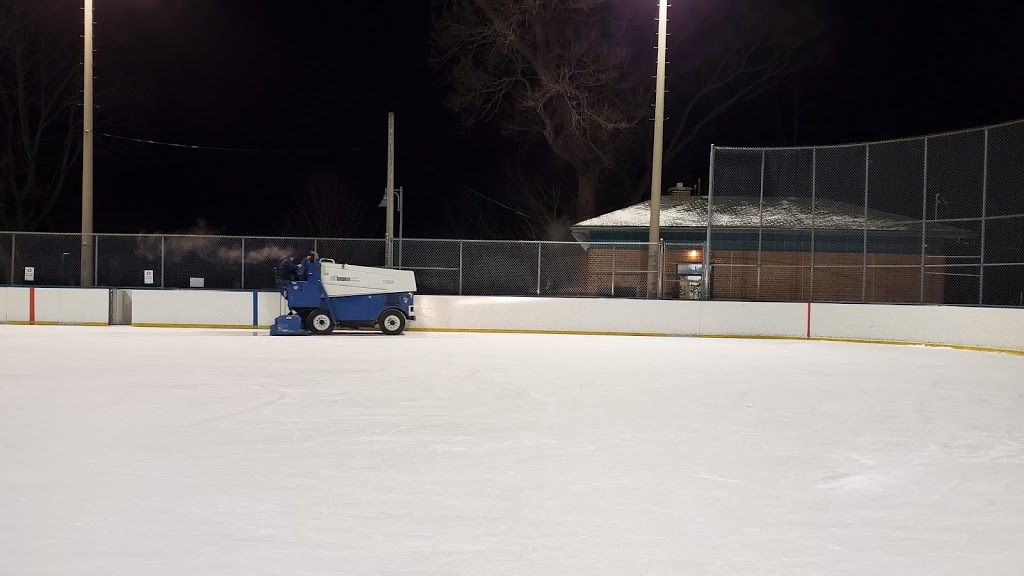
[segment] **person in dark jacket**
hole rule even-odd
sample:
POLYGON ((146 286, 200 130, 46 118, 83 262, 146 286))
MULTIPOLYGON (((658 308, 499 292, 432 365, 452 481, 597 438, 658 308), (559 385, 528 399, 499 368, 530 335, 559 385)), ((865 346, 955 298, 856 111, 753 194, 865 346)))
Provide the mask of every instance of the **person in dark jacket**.
POLYGON ((279 283, 286 283, 296 280, 297 269, 292 256, 287 256, 280 261, 276 269, 277 273, 277 278, 279 283))

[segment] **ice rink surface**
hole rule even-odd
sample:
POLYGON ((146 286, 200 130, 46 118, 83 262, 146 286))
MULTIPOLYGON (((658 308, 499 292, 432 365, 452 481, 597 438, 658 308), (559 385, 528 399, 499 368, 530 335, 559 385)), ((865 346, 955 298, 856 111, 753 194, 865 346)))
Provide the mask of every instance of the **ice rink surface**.
POLYGON ((643 575, 1020 575, 1024 565, 1024 357, 941 349, 813 342, 520 335, 408 334, 399 338, 362 334, 312 338, 272 338, 251 332, 0 326, 0 572, 3 576, 448 574, 643 575))

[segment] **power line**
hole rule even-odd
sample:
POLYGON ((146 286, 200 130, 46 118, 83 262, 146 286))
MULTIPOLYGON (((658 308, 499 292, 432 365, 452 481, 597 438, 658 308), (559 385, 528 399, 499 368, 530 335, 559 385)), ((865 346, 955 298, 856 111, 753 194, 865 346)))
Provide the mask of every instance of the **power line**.
POLYGON ((425 164, 421 164, 422 166, 468 191, 488 201, 517 214, 529 220, 537 220, 520 211, 494 199, 453 178, 446 175, 429 165, 425 164))
POLYGON ((338 149, 266 149, 223 147, 185 144, 130 137, 107 133, 98 133, 99 135, 113 139, 151 145, 193 150, 247 153, 290 154, 307 154, 348 152, 362 150, 357 147, 338 149))

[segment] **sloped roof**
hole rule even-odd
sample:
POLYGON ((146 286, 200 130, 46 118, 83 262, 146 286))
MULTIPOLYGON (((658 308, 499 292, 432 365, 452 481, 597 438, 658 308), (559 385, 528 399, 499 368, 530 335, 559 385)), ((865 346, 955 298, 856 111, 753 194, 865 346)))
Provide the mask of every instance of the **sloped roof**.
MULTIPOLYGON (((764 198, 762 209, 758 197, 723 196, 714 198, 713 225, 717 227, 736 228, 757 228, 762 225, 766 228, 797 230, 814 228, 825 230, 864 230, 865 212, 863 206, 817 198, 812 207, 812 199, 791 197, 764 198)), ((708 197, 682 196, 663 196, 659 226, 663 228, 684 228, 707 229, 708 197)), ((650 201, 640 203, 587 220, 571 226, 574 231, 615 228, 648 228, 650 221, 650 201)), ((881 211, 869 209, 867 213, 868 230, 912 232, 921 230, 920 220, 881 211)), ((956 236, 966 235, 967 231, 940 224, 928 223, 928 233, 956 236)))

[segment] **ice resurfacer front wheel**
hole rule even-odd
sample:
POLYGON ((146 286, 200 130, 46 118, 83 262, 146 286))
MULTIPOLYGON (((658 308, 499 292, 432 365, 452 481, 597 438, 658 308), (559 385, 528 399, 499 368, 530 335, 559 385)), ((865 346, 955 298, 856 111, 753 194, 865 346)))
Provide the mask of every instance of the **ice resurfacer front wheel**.
POLYGON ((402 312, 395 310, 386 310, 381 316, 378 322, 382 332, 386 335, 399 335, 405 330, 406 324, 406 320, 405 316, 402 312))
POLYGON ((334 328, 334 323, 328 312, 322 309, 318 309, 310 313, 307 320, 307 327, 309 331, 316 335, 327 335, 333 332, 334 328))

